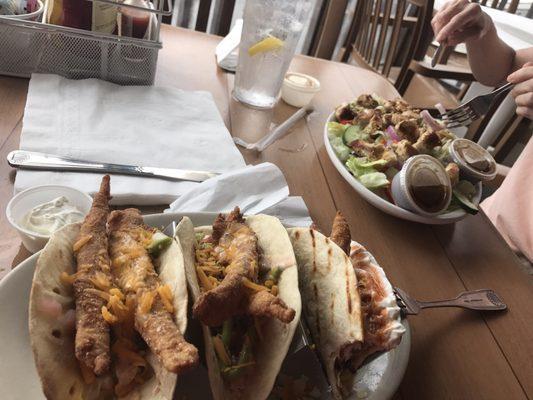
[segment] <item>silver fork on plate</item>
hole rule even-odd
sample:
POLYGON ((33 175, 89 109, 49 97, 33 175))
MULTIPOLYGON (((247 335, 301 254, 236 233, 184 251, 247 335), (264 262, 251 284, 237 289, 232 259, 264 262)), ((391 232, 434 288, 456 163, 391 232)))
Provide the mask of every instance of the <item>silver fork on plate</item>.
POLYGON ((514 85, 510 83, 508 83, 487 94, 478 96, 477 96, 466 103, 441 115, 442 119, 446 124, 447 128, 454 128, 462 126, 467 126, 487 113, 493 100, 500 95, 509 92, 514 85))
POLYGON ((400 288, 394 287, 394 290, 398 305, 401 309, 402 313, 406 315, 415 315, 419 313, 421 309, 427 308, 446 307, 457 307, 474 310, 489 311, 504 310, 508 307, 497 294, 493 290, 485 289, 463 292, 453 299, 447 300, 424 302, 416 300, 410 296, 400 288))

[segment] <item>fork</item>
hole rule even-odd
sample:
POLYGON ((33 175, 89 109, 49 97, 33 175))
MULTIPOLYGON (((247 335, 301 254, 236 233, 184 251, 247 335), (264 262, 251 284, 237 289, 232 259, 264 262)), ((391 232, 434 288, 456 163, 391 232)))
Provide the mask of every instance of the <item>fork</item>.
POLYGON ((462 126, 467 126, 487 113, 491 104, 498 96, 511 90, 514 85, 510 83, 508 83, 487 94, 478 96, 477 96, 466 103, 454 109, 440 115, 448 128, 454 128, 462 126))
POLYGON ((508 307, 497 294, 492 289, 483 289, 464 292, 460 294, 454 299, 437 301, 424 302, 416 300, 400 288, 394 287, 397 302, 403 314, 408 315, 417 315, 421 309, 427 308, 448 307, 459 307, 472 310, 491 311, 504 310, 508 307))

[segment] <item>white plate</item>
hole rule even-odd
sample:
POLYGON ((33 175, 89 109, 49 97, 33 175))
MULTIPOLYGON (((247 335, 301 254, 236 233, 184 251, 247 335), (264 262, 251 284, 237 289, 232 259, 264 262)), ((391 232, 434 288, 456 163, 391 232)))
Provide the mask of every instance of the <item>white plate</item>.
MULTIPOLYGON (((35 264, 40 252, 28 258, 12 270, 0 283, 0 372, 0 386, 2 390, 2 398, 14 400, 44 399, 39 379, 35 367, 28 332, 28 303, 35 264)), ((357 395, 352 396, 353 399, 384 400, 389 399, 396 391, 403 377, 408 361, 410 349, 410 330, 405 320, 406 332, 400 344, 396 349, 380 355, 358 370, 356 378, 357 382, 357 395)), ((179 221, 184 214, 170 214, 157 214, 146 216, 145 221, 149 226, 164 227, 173 221, 179 221)), ((211 213, 187 213, 195 225, 211 225, 217 214, 211 213)))
MULTIPOLYGON (((343 163, 337 156, 329 141, 327 123, 335 120, 334 111, 328 118, 324 128, 324 141, 327 152, 334 166, 345 180, 354 188, 356 192, 372 205, 386 213, 399 218, 426 224, 449 224, 463 219, 470 214, 461 209, 439 215, 434 217, 419 215, 399 207, 378 195, 360 183, 349 171, 343 163)), ((474 199, 474 203, 479 203, 481 196, 481 183, 476 184, 477 193, 474 199)))

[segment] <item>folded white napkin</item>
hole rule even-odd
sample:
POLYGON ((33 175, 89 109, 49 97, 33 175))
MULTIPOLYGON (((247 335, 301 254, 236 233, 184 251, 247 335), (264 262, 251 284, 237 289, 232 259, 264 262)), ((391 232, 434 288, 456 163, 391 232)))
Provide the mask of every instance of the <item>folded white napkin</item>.
POLYGON ((270 163, 264 163, 254 166, 250 166, 221 175, 203 182, 171 204, 165 212, 229 212, 236 206, 240 207, 242 213, 253 214, 263 213, 276 216, 287 226, 309 226, 312 222, 305 203, 301 197, 289 197, 289 190, 285 179, 278 167, 270 163))
MULTIPOLYGON (((24 118, 20 145, 21 149, 55 154, 89 160, 146 166, 225 172, 244 167, 245 163, 226 128, 210 93, 206 92, 189 92, 167 87, 121 86, 94 79, 75 81, 52 75, 34 74, 30 82, 24 118)), ((133 204, 138 205, 167 204, 199 184, 190 182, 174 182, 158 179, 113 175, 111 181, 114 204, 133 204)), ((15 192, 37 185, 46 184, 68 185, 90 193, 98 190, 101 174, 34 171, 20 171, 16 173, 15 192)))

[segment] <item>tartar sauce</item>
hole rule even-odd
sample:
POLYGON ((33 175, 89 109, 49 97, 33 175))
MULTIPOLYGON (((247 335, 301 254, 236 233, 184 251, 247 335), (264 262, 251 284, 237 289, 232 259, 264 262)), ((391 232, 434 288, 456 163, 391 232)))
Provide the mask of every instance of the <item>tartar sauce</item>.
POLYGON ((84 214, 75 207, 69 204, 69 200, 64 196, 60 196, 60 197, 45 203, 35 206, 32 210, 28 212, 20 223, 21 226, 33 232, 45 235, 49 235, 58 229, 68 224, 78 222, 83 220, 84 214))

